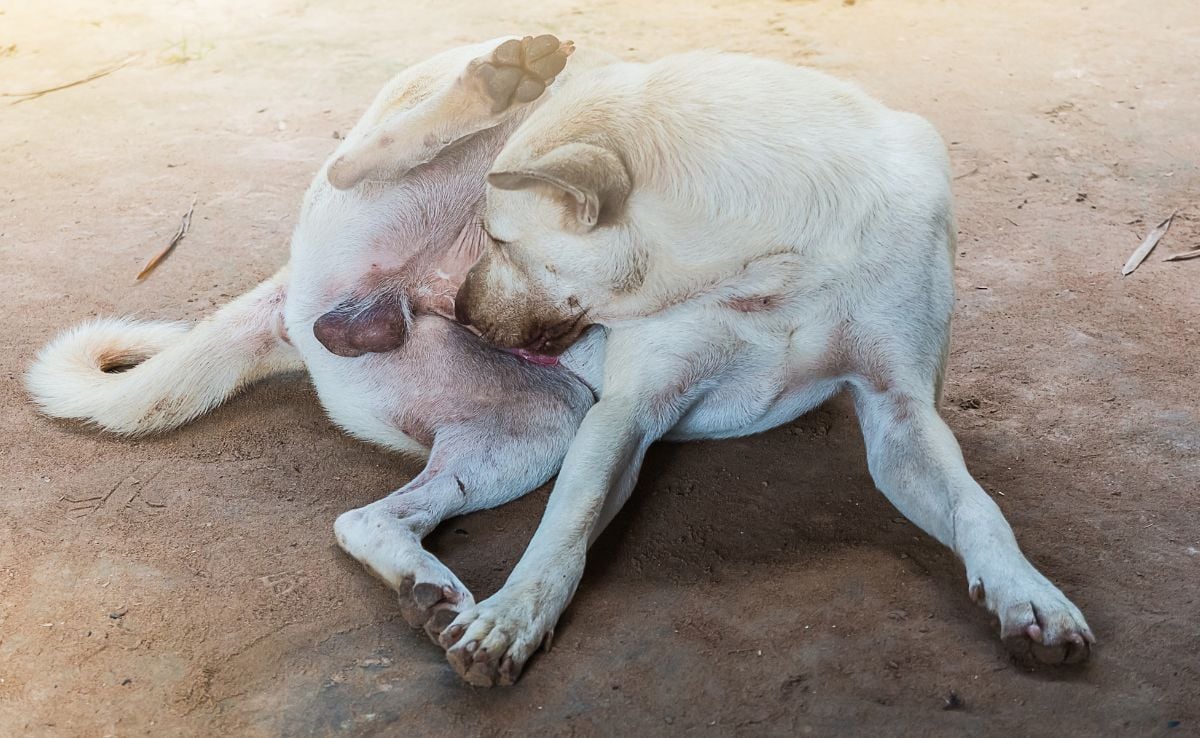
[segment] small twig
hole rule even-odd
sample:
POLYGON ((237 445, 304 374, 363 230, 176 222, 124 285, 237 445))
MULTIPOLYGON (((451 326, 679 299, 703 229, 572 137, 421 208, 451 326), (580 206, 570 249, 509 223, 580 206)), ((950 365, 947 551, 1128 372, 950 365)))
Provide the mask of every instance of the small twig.
POLYGON ((41 97, 47 94, 84 84, 106 76, 132 63, 140 55, 134 55, 116 64, 101 70, 81 79, 44 89, 20 93, 0 92, 0 96, 21 98, 10 103, 11 106, 41 97))
POLYGON ((953 179, 957 180, 965 178, 979 172, 980 169, 978 165, 976 165, 970 170, 964 173, 959 174, 954 176, 953 179))
POLYGON ((1163 259, 1163 261, 1179 261, 1200 258, 1200 247, 1193 247, 1193 250, 1173 254, 1163 259))
POLYGON ((188 232, 197 199, 194 197, 190 207, 183 216, 179 227, 166 246, 150 258, 136 277, 136 281, 140 282, 150 275, 170 254, 188 232))

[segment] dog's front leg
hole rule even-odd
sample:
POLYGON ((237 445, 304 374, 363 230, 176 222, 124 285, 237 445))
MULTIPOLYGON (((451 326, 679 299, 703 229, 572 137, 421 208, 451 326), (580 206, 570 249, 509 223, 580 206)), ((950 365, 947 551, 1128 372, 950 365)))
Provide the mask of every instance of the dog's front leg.
POLYGON ((566 457, 543 518, 529 546, 500 592, 461 614, 442 634, 441 642, 452 665, 465 680, 476 686, 508 685, 515 681, 528 658, 544 643, 549 644, 556 621, 568 605, 583 574, 587 549, 607 519, 631 494, 644 453, 657 435, 639 423, 636 399, 614 397, 600 400, 587 414, 566 457))
POLYGON ((1011 650, 1033 653, 1039 660, 1055 663, 1085 660, 1094 637, 1078 608, 1025 558, 999 508, 967 471, 957 440, 939 416, 931 396, 907 393, 896 389, 881 391, 865 385, 854 387, 855 402, 867 447, 869 469, 879 488, 904 515, 960 555, 967 569, 970 596, 999 617, 1002 637, 1011 650))

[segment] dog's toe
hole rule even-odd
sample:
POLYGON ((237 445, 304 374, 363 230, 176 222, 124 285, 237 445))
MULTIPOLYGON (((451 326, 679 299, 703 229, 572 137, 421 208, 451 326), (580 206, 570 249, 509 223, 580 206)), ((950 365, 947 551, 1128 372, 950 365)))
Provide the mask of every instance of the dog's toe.
POLYGON ((517 680, 525 664, 546 638, 549 629, 532 611, 526 599, 514 598, 510 604, 504 597, 498 600, 494 597, 459 615, 454 622, 443 630, 439 641, 447 650, 447 659, 456 672, 470 685, 484 687, 511 685, 517 680))
POLYGON ((424 630, 434 643, 438 643, 442 632, 457 616, 461 610, 473 604, 473 598, 465 589, 461 590, 452 583, 417 582, 410 587, 401 586, 397 590, 397 597, 402 616, 411 627, 424 630))
POLYGON ((434 643, 440 645, 440 638, 445 629, 458 616, 459 611, 450 607, 435 610, 431 617, 428 619, 424 625, 425 632, 434 643))
POLYGON ((995 586, 980 580, 974 581, 970 588, 971 597, 992 611, 999 620, 1002 641, 1012 654, 1022 660, 1054 665, 1079 663, 1088 659, 1096 640, 1079 609, 1055 587, 1040 576, 1023 581, 1021 577, 1007 579, 997 577, 995 586))
POLYGON ((527 41, 524 68, 541 82, 548 82, 558 75, 565 67, 568 58, 574 50, 573 42, 561 42, 555 37, 551 35, 542 35, 527 41))
POLYGON ((492 62, 498 66, 513 67, 520 67, 524 59, 523 40, 514 39, 510 39, 501 43, 495 50, 492 55, 492 62))

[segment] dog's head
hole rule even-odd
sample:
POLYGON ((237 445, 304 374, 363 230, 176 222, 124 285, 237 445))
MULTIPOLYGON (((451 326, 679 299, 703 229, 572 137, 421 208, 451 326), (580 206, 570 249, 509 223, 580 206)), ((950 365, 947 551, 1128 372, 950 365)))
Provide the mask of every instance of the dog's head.
POLYGON ((489 185, 484 220, 487 236, 483 256, 466 277, 455 302, 457 319, 473 326, 494 344, 546 354, 562 353, 590 325, 612 319, 614 308, 636 302, 647 277, 648 259, 629 223, 634 183, 619 152, 595 143, 569 142, 538 152, 522 145, 501 155, 488 178, 489 185))

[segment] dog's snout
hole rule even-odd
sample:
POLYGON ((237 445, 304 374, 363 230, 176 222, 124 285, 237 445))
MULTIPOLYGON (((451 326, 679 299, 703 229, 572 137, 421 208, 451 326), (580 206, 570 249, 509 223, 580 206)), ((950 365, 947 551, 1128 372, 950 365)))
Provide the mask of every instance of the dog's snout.
POLYGON ((470 296, 471 273, 468 273, 467 278, 463 281, 456 294, 454 301, 454 311, 456 321, 464 325, 471 325, 469 302, 470 296))

